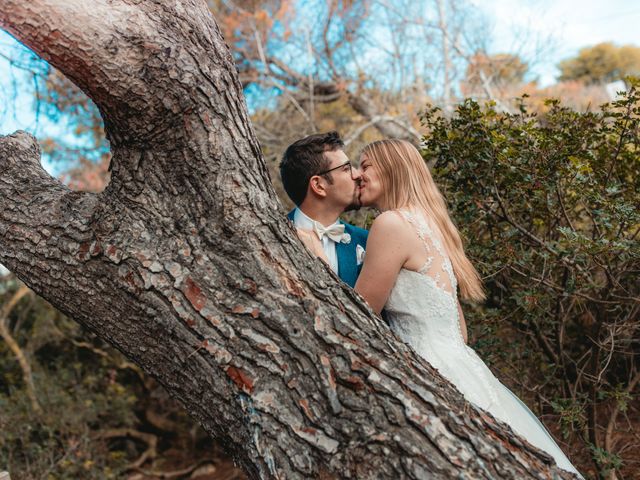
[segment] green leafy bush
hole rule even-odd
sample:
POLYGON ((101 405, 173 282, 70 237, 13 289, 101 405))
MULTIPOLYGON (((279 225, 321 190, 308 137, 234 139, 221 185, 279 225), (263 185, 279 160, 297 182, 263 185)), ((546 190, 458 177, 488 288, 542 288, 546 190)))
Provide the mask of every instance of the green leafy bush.
POLYGON ((638 408, 630 412, 638 382, 640 287, 638 276, 640 269, 640 82, 631 78, 629 90, 618 101, 602 106, 599 112, 578 113, 562 106, 558 100, 547 100, 548 113, 541 117, 527 111, 525 96, 517 114, 499 113, 493 105, 466 100, 449 119, 436 108, 428 109, 422 119, 430 134, 424 137, 423 153, 445 195, 453 215, 467 243, 467 250, 483 276, 489 295, 485 305, 466 308, 476 347, 499 375, 572 444, 574 453, 591 452, 591 460, 600 473, 624 467, 624 460, 631 461, 630 438, 638 423, 638 408))
MULTIPOLYGON (((219 450, 175 402, 171 401, 165 391, 117 352, 33 294, 26 295, 7 313, 7 306, 20 287, 20 283, 9 277, 0 278, 0 327, 4 327, 0 341, 0 470, 8 470, 14 479, 112 479, 150 472, 149 479, 181 469, 185 476, 205 462, 224 466, 219 450), (6 340, 11 335, 30 367, 34 392, 29 391, 24 371, 6 340)), ((242 478, 231 465, 227 465, 228 478, 242 478)))
MULTIPOLYGON (((40 411, 34 410, 18 363, 4 341, 0 343, 0 356, 2 363, 0 370, 0 464, 11 472, 13 478, 115 478, 115 473, 125 465, 127 458, 122 458, 117 461, 108 461, 108 448, 104 442, 97 441, 93 435, 95 427, 107 428, 122 425, 135 425, 135 417, 132 408, 136 399, 131 388, 124 388, 111 372, 118 357, 112 353, 102 357, 85 348, 78 348, 73 342, 81 341, 82 332, 78 326, 56 312, 42 300, 31 296, 18 304, 6 321, 8 328, 30 364, 40 411)), ((10 296, 14 290, 9 287, 4 296, 10 296)))

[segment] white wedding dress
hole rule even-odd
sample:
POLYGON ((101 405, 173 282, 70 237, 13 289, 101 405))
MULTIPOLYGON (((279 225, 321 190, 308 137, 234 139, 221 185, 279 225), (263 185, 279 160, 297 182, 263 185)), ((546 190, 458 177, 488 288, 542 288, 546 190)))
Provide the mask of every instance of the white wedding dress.
POLYGON ((576 473, 578 472, 561 450, 543 425, 527 406, 496 378, 475 352, 464 342, 459 321, 458 302, 456 292, 457 284, 449 258, 445 255, 439 236, 435 236, 431 227, 421 214, 400 210, 400 214, 410 223, 424 244, 428 258, 420 271, 401 269, 384 309, 384 315, 392 330, 402 339, 409 344, 459 390, 467 400, 504 422, 533 445, 550 454, 560 468, 576 473))

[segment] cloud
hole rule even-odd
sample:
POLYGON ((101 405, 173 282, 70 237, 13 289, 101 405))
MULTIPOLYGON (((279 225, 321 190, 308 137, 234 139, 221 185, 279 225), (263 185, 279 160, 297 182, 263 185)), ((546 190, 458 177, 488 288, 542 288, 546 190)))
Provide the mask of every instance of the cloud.
POLYGON ((531 70, 539 76, 541 85, 554 83, 557 72, 556 66, 561 60, 576 55, 581 48, 608 41, 618 44, 638 44, 637 25, 640 20, 640 5, 624 0, 545 0, 475 0, 471 3, 481 9, 494 22, 493 39, 493 52, 521 53, 527 61, 536 56, 536 46, 546 46, 551 48, 542 48, 543 58, 536 58, 531 70))

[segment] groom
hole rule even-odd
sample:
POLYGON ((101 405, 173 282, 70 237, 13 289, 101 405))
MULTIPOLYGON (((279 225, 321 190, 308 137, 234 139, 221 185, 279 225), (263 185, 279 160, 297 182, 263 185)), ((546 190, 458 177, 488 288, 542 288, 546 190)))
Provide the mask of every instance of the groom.
POLYGON ((311 135, 294 142, 285 151, 280 167, 280 173, 284 189, 296 206, 288 215, 304 244, 314 253, 327 263, 331 268, 345 282, 353 288, 361 269, 368 232, 361 228, 350 225, 339 220, 339 215, 345 211, 360 208, 358 189, 360 171, 352 165, 343 150, 344 144, 336 131, 326 133, 311 135))

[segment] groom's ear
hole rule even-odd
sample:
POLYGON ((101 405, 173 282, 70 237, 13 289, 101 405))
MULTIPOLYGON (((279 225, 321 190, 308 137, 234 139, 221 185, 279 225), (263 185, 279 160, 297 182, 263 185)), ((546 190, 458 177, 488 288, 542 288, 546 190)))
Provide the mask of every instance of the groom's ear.
POLYGON ((314 176, 310 178, 309 185, 309 190, 317 196, 321 197, 325 197, 327 194, 325 184, 321 176, 314 176))

